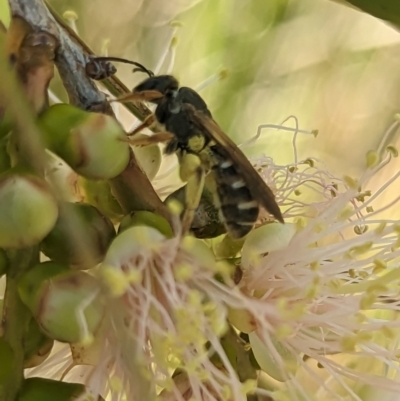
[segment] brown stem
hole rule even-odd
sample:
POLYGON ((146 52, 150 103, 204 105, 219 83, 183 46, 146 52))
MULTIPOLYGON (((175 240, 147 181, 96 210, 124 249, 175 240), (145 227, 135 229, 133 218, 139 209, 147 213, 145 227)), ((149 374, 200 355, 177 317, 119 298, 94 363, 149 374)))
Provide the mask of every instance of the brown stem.
MULTIPOLYGON (((85 66, 93 52, 88 47, 64 22, 53 10, 49 11, 42 0, 9 0, 13 17, 19 17, 26 21, 34 31, 41 31, 52 35, 59 44, 56 50, 55 63, 60 73, 61 78, 67 91, 71 103, 85 110, 97 111, 112 115, 112 109, 104 94, 99 91, 91 79, 86 75, 85 66)), ((110 181, 114 195, 121 205, 124 211, 128 212, 140 209, 152 211, 159 213, 165 217, 169 216, 168 210, 158 197, 146 176, 137 163, 132 153, 129 165, 121 175, 110 181)), ((105 83, 109 90, 117 96, 128 93, 128 89, 115 77, 112 77, 105 83), (111 85, 111 89, 107 86, 107 82, 111 85)), ((145 106, 130 104, 129 109, 140 118, 146 117, 150 112, 145 106)))
MULTIPOLYGON (((69 39, 73 41, 79 45, 81 49, 86 55, 93 56, 94 54, 87 44, 79 38, 79 37, 65 22, 50 5, 46 1, 46 4, 51 14, 57 23, 62 27, 69 39)), ((101 84, 105 86, 113 96, 118 97, 123 95, 132 92, 114 75, 102 81, 101 84)), ((135 104, 131 103, 124 104, 125 107, 134 115, 141 120, 143 120, 148 116, 152 114, 150 110, 142 103, 136 102, 135 104)))
POLYGON ((172 224, 171 217, 169 210, 161 201, 154 189, 148 180, 143 180, 142 177, 145 176, 142 170, 139 166, 133 152, 131 152, 131 158, 129 163, 125 170, 121 174, 110 181, 110 184, 113 194, 123 209, 124 213, 128 213, 132 211, 143 210, 151 211, 164 217, 172 224))
POLYGON ((88 57, 80 46, 73 42, 61 27, 57 23, 46 7, 42 0, 9 0, 10 7, 13 17, 18 17, 23 19, 31 26, 34 31, 40 31, 48 33, 55 37, 59 44, 57 49, 55 62, 68 94, 71 103, 83 109, 91 111, 99 111, 110 114, 111 110, 110 106, 106 99, 105 95, 99 91, 93 82, 86 76, 85 67, 88 57))

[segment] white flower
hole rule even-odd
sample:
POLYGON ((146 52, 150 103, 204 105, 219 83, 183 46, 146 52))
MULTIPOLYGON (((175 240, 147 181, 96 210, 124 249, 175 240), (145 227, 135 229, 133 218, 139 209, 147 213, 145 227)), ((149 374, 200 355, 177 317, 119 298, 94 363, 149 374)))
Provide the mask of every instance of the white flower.
MULTIPOLYGON (((372 387, 374 391, 399 392, 397 339, 400 325, 398 318, 400 270, 398 264, 400 253, 399 226, 396 221, 380 220, 377 216, 387 205, 376 211, 372 208, 378 196, 395 182, 400 172, 375 193, 368 192, 367 181, 392 158, 395 150, 390 148, 382 161, 372 152, 368 154, 366 171, 359 180, 346 177, 339 179, 331 175, 320 161, 309 158, 299 161, 295 147, 295 161, 291 165, 279 166, 263 155, 252 162, 275 192, 284 213, 286 224, 268 223, 257 228, 247 237, 241 253, 243 277, 237 286, 232 274, 233 266, 225 261, 216 261, 210 243, 188 237, 167 239, 156 230, 148 227, 135 227, 121 233, 111 246, 98 272, 106 288, 108 313, 94 344, 75 350, 75 363, 93 366, 72 369, 65 379, 84 381, 92 393, 108 394, 114 399, 140 399, 158 394, 164 400, 243 400, 248 392, 268 394, 277 400, 347 399, 361 400, 361 394, 372 387), (253 369, 237 363, 251 348, 261 369, 257 374, 253 369), (228 322, 249 336, 238 337, 238 347, 233 351, 228 322), (81 356, 92 349, 97 351, 86 357, 81 356)), ((56 358, 56 354, 29 374, 56 377, 66 371, 71 362, 65 349, 56 358)))

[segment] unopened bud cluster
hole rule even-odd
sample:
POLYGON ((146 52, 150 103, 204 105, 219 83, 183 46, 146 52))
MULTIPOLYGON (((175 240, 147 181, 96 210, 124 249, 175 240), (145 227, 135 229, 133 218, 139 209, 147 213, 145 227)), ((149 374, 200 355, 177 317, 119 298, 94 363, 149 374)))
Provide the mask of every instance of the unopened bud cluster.
MULTIPOLYGON (((45 162, 44 171, 36 171, 23 161, 15 158, 14 125, 6 120, 1 126, 0 151, 0 278, 18 277, 18 296, 24 305, 29 316, 23 332, 23 369, 29 369, 41 366, 49 356, 56 341, 69 344, 72 351, 78 347, 84 349, 100 339, 107 320, 107 302, 108 292, 99 267, 118 232, 128 231, 134 225, 145 233, 148 225, 163 238, 173 238, 173 231, 166 219, 148 211, 134 211, 124 217, 122 209, 111 192, 110 180, 122 173, 129 163, 131 150, 125 139, 125 132, 115 119, 103 114, 86 112, 66 104, 59 104, 49 108, 37 118, 37 129, 41 136, 41 141, 46 150, 46 156, 52 163, 45 162), (37 255, 37 261, 22 273, 14 269, 13 258, 31 248, 37 255), (59 184, 53 173, 57 168, 64 169, 73 197, 67 200, 59 190, 59 184)), ((18 396, 20 400, 55 399, 65 401, 90 396, 89 390, 82 385, 34 377, 24 380, 18 396)), ((3 338, 0 326, 0 387, 10 379, 9 374, 16 362, 16 357, 8 342, 3 338)), ((4 300, 0 298, 0 312, 8 310, 4 300)), ((100 399, 99 394, 93 394, 92 399, 100 399)), ((11 315, 4 319, 14 319, 11 315)))

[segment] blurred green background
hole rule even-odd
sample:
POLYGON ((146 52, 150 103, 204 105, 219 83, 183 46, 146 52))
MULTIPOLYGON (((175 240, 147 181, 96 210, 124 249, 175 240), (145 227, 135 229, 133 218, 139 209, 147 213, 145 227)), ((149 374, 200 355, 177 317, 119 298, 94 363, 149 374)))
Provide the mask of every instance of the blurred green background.
MULTIPOLYGON (((172 32, 171 21, 179 21, 182 25, 177 31, 176 55, 172 71, 185 86, 194 87, 223 68, 229 71, 228 77, 207 87, 201 93, 220 125, 238 143, 254 135, 259 124, 279 124, 290 115, 297 116, 301 129, 319 129, 318 138, 301 134, 298 141, 300 157, 317 157, 325 162, 332 173, 339 176, 346 174, 358 176, 365 170, 365 155, 368 150, 377 148, 385 130, 392 122, 400 107, 400 33, 382 21, 337 3, 326 0, 133 0, 103 1, 51 0, 50 4, 61 14, 72 9, 77 15, 76 26, 79 34, 96 53, 128 58, 139 62, 151 69, 155 68, 167 46, 172 32)), ((265 153, 281 164, 293 162, 292 135, 286 132, 268 130, 253 148, 245 148, 248 154, 265 153)), ((145 77, 140 74, 131 74, 132 66, 118 65, 118 75, 130 88, 145 77)), ((399 170, 400 164, 395 161, 371 183, 371 190, 399 170)), ((7 19, 6 1, 2 0, 1 17, 7 19)), ((161 71, 165 73, 170 62, 168 57, 161 71)), ((398 137, 392 137, 391 142, 396 143, 398 137)))

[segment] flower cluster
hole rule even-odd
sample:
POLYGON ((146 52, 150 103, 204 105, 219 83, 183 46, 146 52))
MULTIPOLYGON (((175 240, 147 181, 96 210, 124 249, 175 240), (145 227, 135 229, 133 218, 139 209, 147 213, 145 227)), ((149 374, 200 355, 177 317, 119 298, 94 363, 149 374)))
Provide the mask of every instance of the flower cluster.
MULTIPOLYGON (((251 163, 274 193, 285 218, 285 225, 272 221, 264 212, 247 238, 235 241, 226 234, 204 240, 180 234, 179 206, 170 201, 172 219, 122 204, 120 195, 129 186, 120 178, 133 163, 132 153, 121 125, 109 116, 83 111, 68 105, 53 105, 37 118, 38 133, 53 163, 44 162, 45 177, 35 176, 13 166, 9 152, 14 127, 4 126, 1 150, 0 205, 0 240, 0 253, 0 274, 7 276, 0 347, 7 369, 0 369, 0 387, 25 399, 45 394, 61 400, 84 400, 237 401, 257 399, 279 401, 388 399, 400 391, 398 339, 399 335, 400 223, 379 217, 399 200, 383 206, 379 197, 394 186, 400 171, 373 193, 368 187, 370 180, 398 154, 392 146, 366 154, 365 172, 358 178, 333 176, 323 162, 313 157, 299 158, 296 142, 303 130, 281 126, 262 126, 250 143, 256 141, 265 127, 293 131, 293 162, 282 166, 263 154, 251 159, 251 163), (57 192, 61 180, 71 200, 87 202, 67 203, 57 192), (12 330, 24 341, 13 341, 12 330), (14 378, 9 371, 19 364, 14 378)), ((142 151, 135 149, 136 156, 150 181, 163 198, 177 188, 174 169, 163 169, 160 146, 154 144, 142 151)), ((168 46, 156 68, 157 73, 168 60, 171 70, 175 54, 175 23, 168 46)), ((205 81, 200 88, 226 76, 225 71, 205 81)), ((167 210, 148 183, 162 211, 167 210)), ((210 197, 207 204, 216 211, 210 197)))
POLYGON ((341 179, 332 176, 321 161, 311 158, 299 160, 294 140, 294 163, 284 166, 276 165, 270 157, 262 156, 251 161, 273 190, 284 213, 286 224, 261 222, 242 244, 237 244, 221 259, 218 250, 229 240, 226 236, 207 241, 163 235, 156 228, 140 226, 126 229, 114 240, 96 274, 103 284, 107 307, 102 327, 88 344, 72 345, 70 357, 64 348, 30 373, 76 381, 81 378, 93 394, 111 395, 113 399, 137 399, 157 396, 164 400, 242 400, 253 393, 279 400, 346 399, 360 400, 370 389, 395 392, 400 390, 396 377, 398 368, 398 300, 400 240, 400 226, 394 221, 379 220, 373 206, 378 196, 395 182, 400 172, 373 194, 367 188, 368 181, 397 154, 390 147, 384 160, 372 151, 367 156, 366 171, 359 180, 348 177, 341 179))

